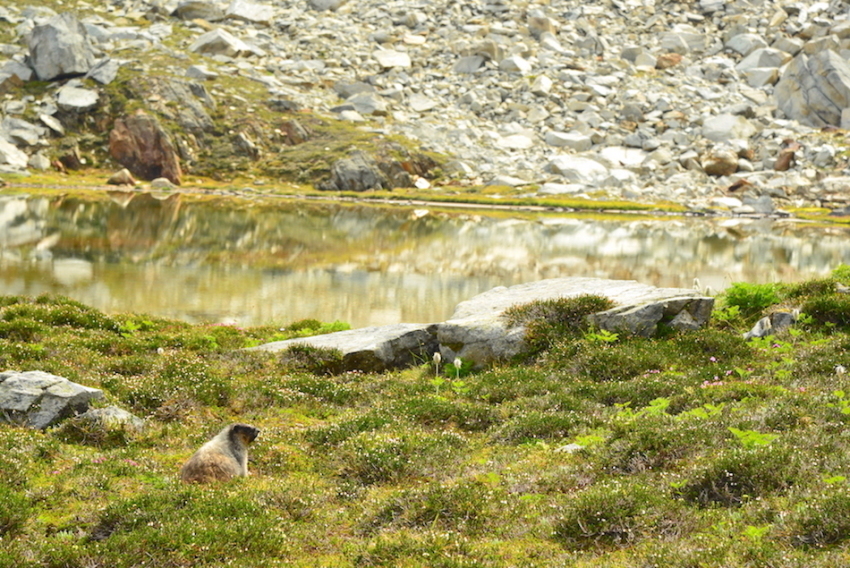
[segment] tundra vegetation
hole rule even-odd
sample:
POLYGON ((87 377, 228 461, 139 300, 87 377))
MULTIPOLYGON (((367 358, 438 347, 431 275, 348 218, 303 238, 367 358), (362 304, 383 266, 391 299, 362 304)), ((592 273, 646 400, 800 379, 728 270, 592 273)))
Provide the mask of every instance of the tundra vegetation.
POLYGON ((194 325, 136 314, 108 315, 63 297, 0 297, 0 357, 3 369, 47 371, 105 391, 103 405, 116 404, 146 419, 146 430, 97 429, 74 418, 45 431, 0 425, 0 567, 259 566, 346 567, 489 567, 546 566, 607 567, 830 567, 847 565, 850 552, 850 385, 845 371, 850 343, 850 295, 837 292, 850 282, 850 267, 840 266, 828 278, 796 284, 736 284, 719 298, 711 325, 696 332, 665 331, 653 340, 605 333, 584 326, 581 314, 605 304, 602 298, 587 297, 516 308, 510 315, 529 329, 529 351, 514 361, 476 372, 463 362, 423 361, 420 367, 385 374, 337 373, 338 352, 304 349, 276 354, 241 350, 271 339, 330 331, 344 326, 305 320, 283 328, 194 325), (251 476, 212 486, 185 486, 176 478, 181 463, 224 424, 236 421, 254 424, 263 432, 251 449, 251 476), (802 311, 796 326, 780 335, 746 341, 743 335, 761 315, 794 307, 802 311))

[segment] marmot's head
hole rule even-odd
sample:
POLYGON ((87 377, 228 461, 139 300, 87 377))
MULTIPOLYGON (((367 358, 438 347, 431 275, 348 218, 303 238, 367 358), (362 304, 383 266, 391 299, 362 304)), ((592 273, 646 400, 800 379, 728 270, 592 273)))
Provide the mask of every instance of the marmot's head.
POLYGON ((255 440, 259 433, 259 429, 255 427, 240 423, 231 425, 230 430, 230 437, 235 441, 239 441, 246 446, 255 440))

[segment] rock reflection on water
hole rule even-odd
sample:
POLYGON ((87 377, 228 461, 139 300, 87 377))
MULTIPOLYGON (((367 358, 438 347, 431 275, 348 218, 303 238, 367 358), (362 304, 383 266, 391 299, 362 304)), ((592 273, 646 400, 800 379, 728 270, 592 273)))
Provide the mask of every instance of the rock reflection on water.
POLYGON ((456 303, 496 286, 564 276, 590 276, 635 280, 659 286, 692 287, 694 278, 718 291, 735 282, 790 282, 828 274, 837 264, 850 262, 846 228, 813 228, 785 221, 731 219, 719 220, 594 220, 550 214, 512 219, 482 214, 432 213, 400 207, 382 208, 359 205, 282 202, 183 202, 178 195, 162 201, 145 194, 116 194, 111 201, 9 197, 0 198, 0 294, 63 294, 108 312, 140 312, 198 322, 233 322, 245 325, 282 324, 305 318, 347 321, 355 327, 392 323, 441 321, 450 315, 456 303))

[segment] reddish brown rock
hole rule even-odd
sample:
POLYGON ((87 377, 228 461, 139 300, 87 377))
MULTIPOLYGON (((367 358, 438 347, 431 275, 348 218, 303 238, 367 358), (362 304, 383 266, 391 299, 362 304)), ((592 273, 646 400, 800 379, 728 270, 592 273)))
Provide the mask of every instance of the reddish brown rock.
POLYGON ((656 66, 657 69, 666 69, 678 65, 682 59, 682 55, 675 53, 665 53, 661 54, 657 57, 656 66))
POLYGON ((136 177, 146 180, 165 177, 178 186, 181 182, 182 173, 176 149, 169 136, 161 127, 155 117, 138 110, 134 115, 120 119, 116 119, 109 138, 109 150, 111 157, 128 169, 136 177))
POLYGON ((705 153, 702 157, 702 165, 706 174, 713 176, 726 176, 736 172, 738 168, 738 159, 737 154, 730 149, 721 147, 712 149, 705 153))

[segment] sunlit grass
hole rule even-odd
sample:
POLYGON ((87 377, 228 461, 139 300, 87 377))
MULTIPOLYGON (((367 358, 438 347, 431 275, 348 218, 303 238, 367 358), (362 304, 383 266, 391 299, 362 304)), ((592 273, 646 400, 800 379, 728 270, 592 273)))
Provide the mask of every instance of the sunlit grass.
MULTIPOLYGON (((335 329, 316 320, 303 320, 284 327, 245 328, 189 324, 138 314, 108 315, 66 298, 3 298, 0 302, 0 356, 5 369, 50 371, 106 392, 99 405, 116 404, 145 419, 146 428, 108 431, 74 420, 42 432, 0 425, 0 566, 389 566, 578 566, 839 566, 850 552, 846 534, 850 408, 845 365, 850 340, 844 320, 806 316, 785 335, 747 342, 740 337, 749 324, 740 313, 702 330, 652 339, 621 336, 602 341, 582 326, 551 327, 561 306, 545 305, 520 309, 548 339, 517 367, 510 363, 460 376, 435 373, 434 363, 386 374, 338 373, 333 359, 320 354, 285 355, 241 349, 271 339, 335 329), (214 487, 180 485, 176 472, 193 451, 228 422, 252 423, 262 431, 250 451, 250 475, 214 487)), ((759 316, 792 300, 803 306, 843 305, 833 284, 815 281, 778 289, 773 306, 739 293, 730 300, 759 316)), ((846 279, 847 267, 838 267, 835 279, 846 279)), ((731 305, 721 295, 717 310, 731 305)))

